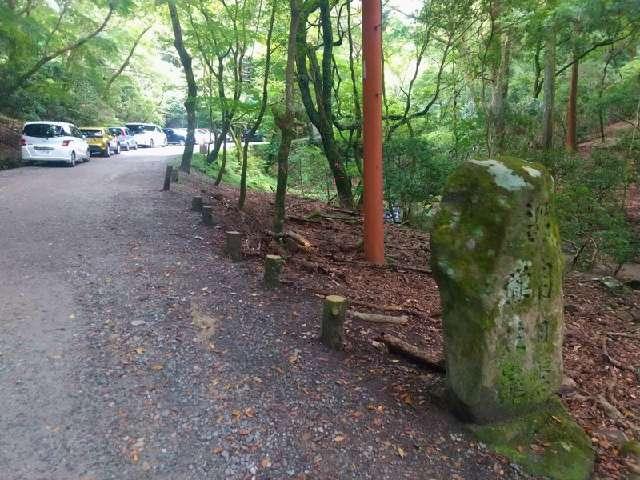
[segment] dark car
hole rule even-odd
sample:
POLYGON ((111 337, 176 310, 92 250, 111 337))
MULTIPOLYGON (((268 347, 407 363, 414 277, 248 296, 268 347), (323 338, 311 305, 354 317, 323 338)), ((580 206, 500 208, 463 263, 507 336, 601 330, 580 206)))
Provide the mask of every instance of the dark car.
POLYGON ((186 145, 187 131, 188 130, 180 128, 172 129, 174 128, 165 128, 163 130, 166 135, 168 144, 181 145, 186 145))
POLYGON ((242 141, 246 142, 247 140, 250 142, 264 142, 265 139, 265 135, 260 132, 256 132, 252 135, 250 135, 251 131, 248 129, 244 129, 242 135, 242 141))

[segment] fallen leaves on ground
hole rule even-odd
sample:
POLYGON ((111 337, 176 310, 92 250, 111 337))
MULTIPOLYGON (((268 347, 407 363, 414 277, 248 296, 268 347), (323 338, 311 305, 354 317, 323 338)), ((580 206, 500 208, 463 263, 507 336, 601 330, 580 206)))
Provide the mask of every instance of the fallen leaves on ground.
MULTIPOLYGON (((290 197, 287 208, 287 228, 308 240, 311 246, 302 248, 294 242, 287 242, 286 248, 274 240, 270 233, 274 199, 268 194, 250 191, 244 211, 239 212, 236 207, 237 189, 222 185, 206 200, 213 206, 224 229, 238 230, 244 233, 243 252, 248 261, 256 263, 258 272, 265 254, 277 254, 286 256, 283 283, 322 297, 329 294, 346 295, 352 308, 372 313, 409 316, 408 324, 383 326, 347 321, 347 351, 379 356, 384 349, 377 340, 385 332, 417 346, 434 357, 443 357, 443 343, 438 290, 429 268, 430 251, 428 234, 400 225, 386 225, 387 265, 380 267, 366 262, 360 249, 362 220, 359 215, 310 200, 290 197)), ((633 292, 624 297, 612 296, 589 275, 574 272, 567 275, 565 282, 566 318, 566 334, 564 348, 565 375, 575 384, 563 396, 563 400, 573 415, 591 437, 597 452, 596 473, 605 478, 620 478, 628 469, 628 462, 620 453, 620 439, 640 437, 640 313, 640 294, 633 292), (607 338, 608 355, 616 364, 634 367, 620 369, 603 355, 601 338, 607 338), (612 418, 598 395, 622 414, 622 418, 612 418)), ((397 395, 399 402, 415 407, 415 392, 401 391, 397 395)), ((217 230, 211 233, 210 241, 222 251, 224 236, 217 230)), ((300 360, 299 351, 286 354, 288 363, 295 366, 300 360)), ((344 435, 336 435, 333 440, 338 443, 345 441, 344 435)), ((382 406, 368 406, 369 410, 382 412, 382 406)), ((284 369, 273 367, 279 373, 284 375, 284 369)))

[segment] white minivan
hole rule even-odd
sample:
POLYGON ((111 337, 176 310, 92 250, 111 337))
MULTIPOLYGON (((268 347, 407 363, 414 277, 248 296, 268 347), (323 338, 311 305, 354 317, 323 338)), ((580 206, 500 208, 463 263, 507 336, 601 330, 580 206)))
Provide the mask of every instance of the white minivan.
POLYGON ((89 146, 80 130, 73 124, 65 122, 56 122, 40 121, 38 122, 28 122, 24 125, 21 141, 22 158, 23 162, 64 162, 71 167, 75 166, 78 161, 89 161, 90 155, 89 146))
POLYGON ((144 123, 127 123, 126 126, 133 134, 137 145, 151 148, 156 147, 163 147, 167 146, 167 137, 160 127, 154 124, 144 123))

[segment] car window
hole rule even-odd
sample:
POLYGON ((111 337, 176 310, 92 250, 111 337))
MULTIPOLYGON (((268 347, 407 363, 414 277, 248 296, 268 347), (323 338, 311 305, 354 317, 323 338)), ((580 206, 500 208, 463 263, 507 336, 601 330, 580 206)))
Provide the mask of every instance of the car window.
POLYGON ((138 133, 143 133, 145 129, 144 128, 142 125, 131 124, 127 126, 131 131, 131 132, 135 134, 138 133))
POLYGON ((78 138, 82 138, 82 133, 77 127, 73 126, 71 128, 72 134, 73 136, 78 138))
POLYGON ((154 131, 155 129, 155 127, 153 126, 143 126, 142 128, 146 131, 154 131))
POLYGON ((122 132, 120 128, 118 128, 112 127, 114 128, 109 128, 109 132, 113 135, 118 136, 122 134, 122 132))
POLYGON ((104 135, 103 134, 102 130, 98 129, 82 129, 82 131, 87 137, 88 138, 100 138, 104 135))
POLYGON ((130 129, 128 128, 125 129, 125 133, 128 137, 129 136, 132 134, 130 129))
POLYGON ((56 136, 56 130, 54 125, 48 124, 29 124, 24 126, 23 133, 24 135, 37 138, 50 138, 56 136))

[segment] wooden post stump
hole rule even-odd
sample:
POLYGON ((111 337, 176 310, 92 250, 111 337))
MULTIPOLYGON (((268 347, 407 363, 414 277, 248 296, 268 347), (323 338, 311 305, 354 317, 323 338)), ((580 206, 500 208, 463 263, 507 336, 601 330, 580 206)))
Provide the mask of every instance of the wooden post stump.
POLYGON ((163 191, 168 191, 170 190, 170 186, 173 169, 173 166, 169 165, 166 168, 164 183, 163 187, 163 191))
POLYGON ((225 235, 226 237, 226 243, 225 252, 230 259, 235 262, 242 260, 241 243, 242 245, 242 233, 235 231, 227 231, 225 235))
POLYGON ((267 255, 265 259, 264 270, 264 283, 266 287, 271 289, 276 288, 280 285, 280 276, 284 262, 283 257, 276 255, 267 255))
POLYGON ((177 168, 172 168, 170 176, 172 182, 177 183, 179 180, 179 173, 177 168))
POLYGON ((201 210, 202 212, 202 216, 203 224, 209 226, 215 225, 215 221, 213 215, 213 207, 209 205, 203 205, 201 210))
POLYGON ((194 196, 192 200, 192 211, 200 212, 202 211, 203 203, 203 197, 201 196, 194 196))
POLYGON ((344 347, 344 323, 347 306, 347 300, 343 297, 335 295, 331 295, 326 297, 324 304, 321 332, 321 341, 330 348, 336 350, 342 350, 344 347))

